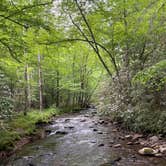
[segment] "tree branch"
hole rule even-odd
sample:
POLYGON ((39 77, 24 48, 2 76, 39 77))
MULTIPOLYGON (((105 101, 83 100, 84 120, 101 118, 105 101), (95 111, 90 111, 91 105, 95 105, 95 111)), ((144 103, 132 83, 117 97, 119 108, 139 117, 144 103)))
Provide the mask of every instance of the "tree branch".
MULTIPOLYGON (((98 45, 96 45, 96 40, 93 32, 88 22, 88 21, 85 16, 80 6, 79 5, 79 4, 77 0, 75 0, 76 5, 79 10, 82 17, 90 33, 90 34, 95 46, 96 53, 100 55, 100 53, 98 47, 98 45)), ((118 77, 119 77, 119 75, 118 68, 116 64, 115 59, 109 51, 108 50, 106 51, 107 53, 110 57, 113 64, 118 77)), ((100 57, 99 55, 99 60, 100 58, 100 57)))
POLYGON ((4 42, 5 41, 0 40, 0 43, 7 48, 9 52, 11 57, 17 61, 17 62, 22 63, 16 56, 16 55, 10 47, 9 45, 4 42))
POLYGON ((26 28, 26 25, 22 24, 21 23, 14 20, 3 15, 0 15, 0 17, 1 17, 10 21, 16 24, 25 28, 26 28))
POLYGON ((4 18, 6 19, 12 17, 18 14, 19 14, 25 10, 31 9, 36 7, 48 5, 53 3, 54 0, 51 1, 46 3, 42 3, 33 5, 29 5, 22 8, 23 9, 17 10, 17 11, 12 13, 4 18))

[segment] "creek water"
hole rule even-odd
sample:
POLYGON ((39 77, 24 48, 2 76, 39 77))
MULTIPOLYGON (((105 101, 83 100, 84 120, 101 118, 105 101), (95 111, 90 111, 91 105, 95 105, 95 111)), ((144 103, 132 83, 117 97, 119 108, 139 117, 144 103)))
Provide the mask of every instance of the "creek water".
POLYGON ((53 121, 53 125, 47 126, 47 130, 51 132, 45 138, 26 145, 20 150, 6 160, 0 163, 0 165, 5 166, 119 166, 166 166, 166 161, 164 158, 150 157, 141 156, 136 153, 140 147, 137 145, 126 145, 123 140, 118 139, 122 133, 113 131, 116 128, 110 122, 104 123, 98 123, 102 120, 96 115, 96 110, 90 109, 79 113, 78 113, 57 118, 53 121), (120 143, 122 146, 118 148, 114 148, 113 145, 120 143))

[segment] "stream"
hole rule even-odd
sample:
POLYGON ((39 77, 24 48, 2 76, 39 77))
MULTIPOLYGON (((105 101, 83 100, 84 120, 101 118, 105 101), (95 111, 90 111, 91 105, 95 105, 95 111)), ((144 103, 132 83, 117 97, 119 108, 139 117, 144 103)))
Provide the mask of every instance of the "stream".
POLYGON ((46 128, 49 133, 45 138, 26 145, 19 151, 10 157, 5 161, 1 162, 0 165, 5 166, 166 166, 166 161, 164 158, 150 157, 140 156, 137 152, 140 147, 139 145, 126 145, 125 140, 118 139, 124 134, 121 132, 116 130, 115 126, 111 122, 102 120, 97 115, 95 109, 88 109, 88 110, 77 113, 70 115, 65 115, 54 119, 53 123, 46 128), (112 145, 121 144, 122 146, 116 148, 112 145))

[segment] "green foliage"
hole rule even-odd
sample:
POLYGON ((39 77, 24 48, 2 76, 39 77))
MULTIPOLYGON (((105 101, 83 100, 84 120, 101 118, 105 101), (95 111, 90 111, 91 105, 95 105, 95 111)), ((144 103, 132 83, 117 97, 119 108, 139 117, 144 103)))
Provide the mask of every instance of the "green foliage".
POLYGON ((13 148, 15 141, 25 136, 30 135, 36 132, 37 128, 36 124, 39 123, 48 123, 50 119, 53 115, 57 115, 60 114, 59 110, 58 110, 54 108, 49 108, 51 109, 44 110, 41 112, 38 111, 40 110, 35 110, 28 112, 26 116, 22 113, 16 114, 15 115, 12 120, 4 122, 8 124, 8 128, 6 129, 1 129, 0 132, 1 137, 0 138, 0 150, 9 150, 13 148))
POLYGON ((153 91, 160 91, 165 86, 166 82, 166 60, 163 60, 158 63, 148 68, 143 70, 143 71, 138 72, 134 78, 133 79, 133 83, 139 83, 148 88, 152 90, 153 91))
POLYGON ((11 116, 13 112, 12 113, 14 106, 13 101, 9 98, 1 97, 0 100, 0 119, 6 119, 10 117, 11 117, 11 116))
POLYGON ((14 142, 19 139, 20 139, 20 137, 18 133, 13 131, 11 131, 1 130, 0 133, 1 134, 0 141, 0 151, 3 150, 12 150, 14 146, 14 142))
POLYGON ((114 120, 121 122, 122 126, 129 130, 136 131, 134 132, 150 133, 161 134, 165 135, 166 133, 166 124, 165 120, 166 116, 166 112, 164 111, 160 111, 158 110, 154 111, 143 109, 142 110, 132 111, 124 111, 113 113, 112 116, 114 120))

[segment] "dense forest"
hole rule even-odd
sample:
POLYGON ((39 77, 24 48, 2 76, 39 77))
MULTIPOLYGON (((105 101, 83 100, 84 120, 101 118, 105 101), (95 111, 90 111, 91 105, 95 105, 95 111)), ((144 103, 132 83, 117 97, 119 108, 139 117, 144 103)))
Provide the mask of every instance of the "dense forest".
POLYGON ((18 139, 35 132, 35 124, 42 121, 49 121, 51 116, 95 106, 99 114, 109 117, 112 121, 116 121, 124 128, 135 132, 159 134, 165 137, 166 133, 166 4, 165 0, 86 0, 1 0, 0 13, 0 119, 0 150, 10 149, 18 139))

